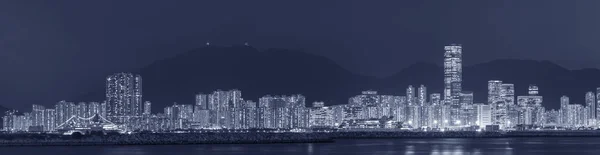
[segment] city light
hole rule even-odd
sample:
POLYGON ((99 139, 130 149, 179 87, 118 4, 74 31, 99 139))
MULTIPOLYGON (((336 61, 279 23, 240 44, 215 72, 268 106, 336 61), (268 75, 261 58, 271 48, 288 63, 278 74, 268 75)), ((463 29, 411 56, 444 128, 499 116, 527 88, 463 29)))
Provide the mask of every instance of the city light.
POLYGON ((443 131, 450 130, 490 131, 507 130, 528 130, 596 128, 600 125, 596 119, 600 111, 600 88, 585 93, 585 104, 571 104, 569 96, 561 96, 559 110, 547 110, 543 105, 544 98, 540 95, 544 90, 533 84, 527 86, 527 94, 515 95, 515 85, 499 79, 487 80, 487 102, 475 103, 474 92, 463 90, 462 83, 462 45, 453 44, 444 47, 444 63, 443 92, 431 92, 426 85, 406 86, 405 92, 393 93, 402 95, 383 95, 374 90, 365 90, 349 98, 347 103, 335 105, 325 102, 317 101, 306 107, 306 98, 300 94, 275 96, 267 94, 256 101, 242 99, 242 91, 236 89, 228 90, 216 90, 211 93, 203 93, 195 94, 195 104, 176 104, 166 107, 159 113, 151 113, 152 102, 142 100, 142 76, 131 73, 118 73, 105 77, 106 98, 102 101, 82 102, 60 101, 52 106, 33 105, 30 112, 7 111, 3 117, 3 131, 11 133, 25 132, 40 133, 58 133, 71 134, 76 131, 91 130, 118 131, 124 133, 132 133, 136 131, 163 132, 186 130, 244 133, 254 128, 258 132, 304 132, 312 130, 329 132, 335 129, 348 131, 387 130, 443 131))

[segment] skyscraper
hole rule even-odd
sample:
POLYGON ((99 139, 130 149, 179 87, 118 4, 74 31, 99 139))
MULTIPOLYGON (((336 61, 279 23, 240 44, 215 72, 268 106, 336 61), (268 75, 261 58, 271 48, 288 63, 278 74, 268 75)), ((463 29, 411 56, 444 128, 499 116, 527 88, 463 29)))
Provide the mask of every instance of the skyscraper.
POLYGON ((453 44, 445 47, 444 62, 444 100, 458 100, 459 94, 462 90, 462 45, 453 44))
MULTIPOLYGON (((592 122, 595 122, 596 117, 597 119, 596 110, 596 100, 594 92, 590 92, 592 91, 588 92, 587 92, 585 96, 585 102, 587 107, 589 107, 588 116, 590 118, 586 118, 593 121, 592 122)), ((593 124, 595 123, 591 123, 593 124)))
POLYGON ((46 125, 44 123, 45 113, 44 115, 45 110, 44 106, 33 104, 32 106, 32 110, 31 115, 32 115, 31 119, 32 122, 32 126, 42 126, 46 125))
POLYGON ((491 120, 492 122, 491 115, 492 117, 491 107, 490 105, 478 104, 476 105, 477 113, 477 122, 476 124, 481 128, 485 128, 486 125, 490 125, 492 124, 491 120))
POLYGON ((150 115, 151 113, 151 103, 150 101, 146 101, 144 104, 144 110, 143 115, 150 115))
POLYGON ((206 110, 207 108, 207 103, 208 105, 207 99, 207 95, 205 94, 197 94, 195 100, 196 98, 196 102, 195 106, 196 106, 195 110, 206 110))
POLYGON ((45 109, 44 116, 44 121, 43 125, 44 131, 54 131, 57 122, 55 121, 56 117, 55 116, 55 109, 45 109))
POLYGON ((142 108, 144 107, 142 97, 142 79, 140 75, 135 75, 134 80, 134 85, 133 92, 134 90, 133 101, 131 107, 132 111, 131 109, 130 115, 133 116, 138 116, 142 115, 144 109, 142 108))
POLYGON ((142 89, 141 76, 128 73, 118 73, 107 77, 106 82, 106 92, 107 110, 109 116, 114 116, 118 117, 123 116, 137 116, 141 115, 142 111, 142 89))
POLYGON ((543 101, 543 97, 538 95, 539 94, 538 87, 534 85, 530 85, 528 91, 529 91, 529 95, 525 96, 518 96, 517 99, 518 105, 521 111, 520 112, 519 124, 532 125, 542 125, 544 121, 543 120, 543 113, 545 110, 541 105, 543 101))
POLYGON ((425 106, 427 103, 427 90, 425 86, 424 85, 420 85, 420 87, 418 89, 418 95, 417 93, 418 104, 421 106, 425 106))
POLYGON ((560 124, 564 126, 569 125, 569 119, 568 121, 569 113, 569 97, 565 96, 562 96, 560 99, 560 105, 559 116, 559 120, 560 124))
POLYGON ((87 112, 88 112, 87 116, 91 116, 90 117, 95 115, 98 114, 98 115, 102 115, 101 106, 101 104, 97 102, 92 102, 88 104, 88 108, 87 112))
POLYGON ((504 83, 502 83, 500 91, 500 97, 504 102, 507 106, 515 104, 514 101, 515 101, 514 84, 504 83))
POLYGON ((439 105, 441 100, 441 94, 437 93, 434 93, 430 94, 430 99, 431 105, 439 105))
POLYGON ((600 87, 598 87, 596 91, 596 107, 595 105, 596 109, 596 118, 600 118, 600 87))
POLYGON ((415 90, 413 86, 411 85, 410 84, 406 90, 406 94, 408 103, 408 105, 413 105, 417 104, 415 102, 415 90))
POLYGON ((499 95, 500 102, 495 102, 495 103, 492 107, 493 111, 492 111, 494 123, 500 125, 500 127, 504 129, 509 127, 508 125, 510 121, 509 113, 510 107, 515 105, 514 86, 514 84, 502 83, 500 86, 500 97, 499 95))
MULTIPOLYGON (((502 81, 498 80, 491 80, 489 81, 488 82, 488 104, 490 105, 494 105, 502 101, 500 95, 501 97, 501 91, 502 81)), ((492 109, 495 109, 493 106, 492 109)))
POLYGON ((464 91, 460 93, 460 98, 459 96, 461 107, 466 107, 471 106, 473 105, 474 95, 473 97, 473 92, 469 91, 464 91))
POLYGON ((453 45, 445 46, 444 63, 444 105, 450 105, 450 116, 451 122, 457 122, 453 125, 460 125, 460 113, 461 109, 460 104, 460 93, 462 90, 462 45, 452 44, 453 45))

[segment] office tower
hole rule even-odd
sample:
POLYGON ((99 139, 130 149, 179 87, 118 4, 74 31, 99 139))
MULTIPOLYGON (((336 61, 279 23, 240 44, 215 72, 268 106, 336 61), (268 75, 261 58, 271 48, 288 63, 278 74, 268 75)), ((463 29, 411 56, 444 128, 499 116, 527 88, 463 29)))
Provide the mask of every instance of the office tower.
POLYGON ((39 105, 33 104, 32 107, 31 116, 32 114, 32 126, 40 126, 40 127, 44 125, 44 121, 45 115, 44 116, 45 108, 46 107, 39 105))
POLYGON ((462 84, 461 86, 462 78, 462 45, 452 44, 444 47, 445 51, 444 58, 444 100, 458 100, 459 94, 462 90, 462 84))
POLYGON ((431 105, 439 105, 441 104, 440 100, 441 102, 441 94, 437 93, 433 93, 430 95, 430 99, 431 105))
POLYGON ((207 95, 205 94, 197 94, 196 96, 196 100, 195 104, 196 108, 194 109, 200 110, 204 110, 208 109, 207 106, 208 102, 207 101, 207 95))
POLYGON ((507 106, 503 101, 501 98, 501 91, 502 81, 496 80, 491 80, 489 81, 488 82, 488 103, 491 107, 492 113, 492 123, 496 125, 500 125, 502 128, 506 119, 506 113, 507 106))
POLYGON ((476 105, 477 113, 477 123, 476 123, 480 128, 484 129, 486 125, 492 125, 492 114, 491 107, 490 105, 478 104, 476 105))
MULTIPOLYGON (((461 109, 459 101, 460 93, 462 90, 462 45, 452 44, 444 47, 445 51, 444 58, 444 105, 450 105, 450 118, 452 122, 459 122, 460 116, 460 109, 461 109)), ((460 123, 450 124, 453 125, 457 125, 460 123)))
POLYGON ((459 115, 459 119, 461 123, 461 125, 475 125, 476 123, 476 107, 474 107, 473 102, 474 99, 473 92, 469 91, 462 91, 459 96, 460 108, 459 115))
POLYGON ((568 126, 569 124, 569 118, 568 120, 569 114, 569 103, 570 105, 569 97, 565 96, 562 96, 560 99, 559 119, 560 124, 564 126, 568 126))
MULTIPOLYGON (((499 97, 501 96, 502 81, 496 80, 492 80, 488 81, 488 104, 490 105, 499 104, 497 103, 502 101, 503 100, 499 97)), ((494 109, 493 107, 492 109, 494 109)))
POLYGON ((515 100, 514 88, 514 84, 504 83, 502 83, 500 91, 500 96, 501 100, 503 100, 505 105, 513 105, 515 100))
POLYGON ((520 109, 520 113, 519 124, 530 125, 542 125, 543 123, 543 117, 544 109, 542 106, 543 98, 542 96, 538 96, 538 90, 537 86, 533 85, 529 85, 529 95, 525 96, 519 96, 517 97, 518 105, 520 109))
POLYGON ((145 103, 144 101, 144 110, 143 115, 150 115, 151 113, 151 103, 150 101, 146 101, 145 103))
POLYGON ((418 89, 418 95, 417 93, 418 97, 417 95, 418 104, 421 106, 423 106, 427 105, 427 90, 425 86, 423 85, 421 85, 418 89))
POLYGON ((408 103, 408 105, 416 105, 415 94, 415 90, 413 86, 411 85, 410 84, 406 90, 406 94, 408 103))
POLYGON ((590 92, 592 91, 588 92, 587 92, 585 96, 585 100, 586 106, 587 106, 589 111, 587 112, 588 114, 588 118, 587 118, 590 122, 589 121, 590 126, 591 124, 595 124, 597 118, 595 117, 597 116, 596 111, 596 100, 594 92, 590 92))
POLYGON ((118 73, 107 77, 106 84, 106 92, 107 112, 109 116, 121 117, 124 116, 137 116, 141 115, 142 111, 142 85, 141 76, 128 73, 118 73))
POLYGON ((469 106, 473 105, 473 101, 474 97, 473 96, 473 92, 469 91, 462 91, 459 96, 459 100, 461 104, 461 106, 469 106))

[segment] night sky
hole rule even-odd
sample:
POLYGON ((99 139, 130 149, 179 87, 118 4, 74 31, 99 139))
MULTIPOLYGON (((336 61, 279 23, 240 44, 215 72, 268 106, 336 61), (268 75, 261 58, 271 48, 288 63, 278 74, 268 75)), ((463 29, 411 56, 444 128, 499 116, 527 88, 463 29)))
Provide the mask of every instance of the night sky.
POLYGON ((144 66, 156 60, 167 58, 197 47, 203 46, 206 41, 219 45, 242 44, 247 41, 256 48, 282 48, 297 49, 330 58, 349 70, 359 74, 383 77, 390 75, 415 62, 422 61, 441 64, 444 44, 463 43, 464 64, 469 65, 502 58, 549 60, 569 68, 600 67, 600 46, 596 46, 600 40, 600 1, 596 0, 467 0, 336 0, 295 1, 269 0, 218 0, 212 1, 190 0, 113 0, 91 1, 69 0, 0 0, 0 105, 29 110, 32 103, 51 105, 59 100, 72 98, 104 83, 104 78, 110 73, 130 70, 144 66))

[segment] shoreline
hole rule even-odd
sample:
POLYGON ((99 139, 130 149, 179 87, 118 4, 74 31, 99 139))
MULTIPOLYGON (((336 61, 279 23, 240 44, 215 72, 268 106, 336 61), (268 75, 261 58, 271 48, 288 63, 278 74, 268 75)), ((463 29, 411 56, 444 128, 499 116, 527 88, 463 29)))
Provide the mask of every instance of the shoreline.
POLYGON ((500 132, 485 132, 463 131, 437 132, 420 132, 408 131, 394 132, 342 132, 320 133, 187 133, 179 134, 165 133, 143 134, 100 136, 90 136, 79 139, 71 138, 67 136, 57 135, 42 135, 44 136, 29 134, 15 135, 0 135, 0 147, 26 147, 49 146, 114 146, 137 145, 191 145, 214 144, 275 144, 298 143, 334 143, 338 140, 351 139, 414 139, 463 138, 467 139, 476 138, 517 138, 540 137, 548 138, 557 137, 600 137, 600 131, 522 131, 500 132))

